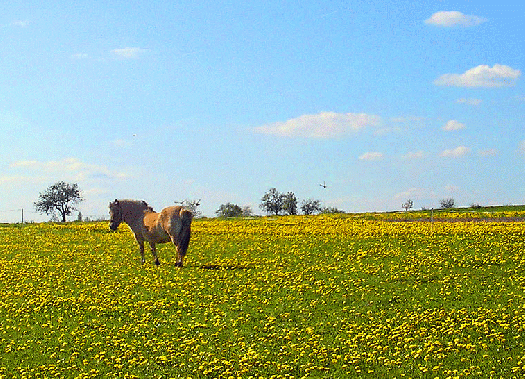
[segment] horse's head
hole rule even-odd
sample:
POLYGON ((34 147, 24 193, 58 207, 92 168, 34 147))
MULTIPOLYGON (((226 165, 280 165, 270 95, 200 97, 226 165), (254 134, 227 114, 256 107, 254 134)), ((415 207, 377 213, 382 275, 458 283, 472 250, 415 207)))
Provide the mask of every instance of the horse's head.
POLYGON ((110 222, 109 226, 112 231, 116 231, 118 227, 122 221, 122 208, 117 199, 114 200, 116 201, 109 203, 110 222))

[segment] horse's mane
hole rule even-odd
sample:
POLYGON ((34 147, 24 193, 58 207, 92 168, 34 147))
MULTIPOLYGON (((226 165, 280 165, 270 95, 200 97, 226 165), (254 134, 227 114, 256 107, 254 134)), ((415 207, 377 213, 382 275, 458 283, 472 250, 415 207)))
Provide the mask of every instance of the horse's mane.
POLYGON ((154 212, 153 208, 144 201, 140 200, 135 200, 125 199, 123 200, 118 200, 118 204, 119 204, 122 210, 123 215, 125 215, 129 218, 130 217, 136 219, 143 216, 144 212, 154 212))

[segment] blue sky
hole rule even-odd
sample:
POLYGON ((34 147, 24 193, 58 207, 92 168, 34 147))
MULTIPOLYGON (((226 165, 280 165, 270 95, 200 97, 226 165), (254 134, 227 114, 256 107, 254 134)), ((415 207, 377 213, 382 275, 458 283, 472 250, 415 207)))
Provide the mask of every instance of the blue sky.
POLYGON ((124 1, 100 2, 82 1, 12 2, 4 4, 0 20, 0 222, 19 221, 22 207, 28 220, 43 221, 50 217, 34 213, 33 203, 48 186, 60 180, 78 183, 85 199, 79 208, 84 215, 106 215, 108 202, 116 198, 144 199, 158 209, 183 199, 201 199, 201 212, 212 217, 221 204, 228 202, 251 206, 255 213, 262 213, 258 205, 263 194, 273 186, 282 192, 293 191, 300 200, 310 198, 349 212, 401 210, 401 204, 412 198, 415 208, 439 206, 440 199, 453 197, 457 206, 525 203, 525 170, 524 3, 513 1, 278 1, 124 1))

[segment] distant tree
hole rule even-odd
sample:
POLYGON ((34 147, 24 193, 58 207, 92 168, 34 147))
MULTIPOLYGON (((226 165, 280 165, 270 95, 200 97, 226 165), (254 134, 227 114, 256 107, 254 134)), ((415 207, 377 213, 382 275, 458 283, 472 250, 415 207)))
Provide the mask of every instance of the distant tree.
POLYGON ((288 192, 287 194, 283 194, 282 197, 283 205, 282 207, 284 212, 285 212, 289 215, 297 215, 297 199, 294 193, 292 192, 288 192))
POLYGON ((222 204, 216 212, 217 216, 220 217, 239 217, 243 215, 243 210, 240 206, 227 202, 229 203, 223 204, 222 204))
POLYGON ((322 209, 320 200, 315 200, 309 199, 307 200, 303 200, 301 203, 301 210, 305 215, 309 215, 317 213, 321 213, 322 209))
POLYGON ((402 206, 405 210, 406 212, 413 207, 413 201, 410 199, 408 199, 404 204, 403 202, 402 206))
POLYGON ((454 208, 455 204, 455 202, 453 198, 446 198, 448 199, 444 199, 440 200, 440 204, 441 208, 446 209, 454 208))
POLYGON ((326 207, 321 210, 321 213, 327 213, 325 214, 333 213, 331 214, 341 213, 345 213, 344 211, 337 209, 339 208, 333 207, 326 207))
POLYGON ((58 212, 61 218, 62 222, 66 222, 66 216, 69 216, 73 210, 76 210, 75 205, 79 203, 83 200, 80 193, 77 183, 71 184, 62 181, 54 184, 46 189, 47 190, 39 195, 39 200, 33 204, 38 212, 48 214, 55 216, 55 212, 58 212))
POLYGON ((272 188, 262 196, 260 207, 269 214, 279 215, 283 209, 283 195, 278 192, 276 188, 272 188))

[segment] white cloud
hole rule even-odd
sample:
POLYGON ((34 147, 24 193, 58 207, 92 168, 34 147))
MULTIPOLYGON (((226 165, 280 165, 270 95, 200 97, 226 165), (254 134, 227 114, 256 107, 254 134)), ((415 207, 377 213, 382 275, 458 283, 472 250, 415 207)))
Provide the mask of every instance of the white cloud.
POLYGON ((365 114, 322 112, 322 113, 311 115, 305 115, 283 122, 278 122, 254 128, 255 132, 286 137, 328 138, 340 137, 365 128, 378 125, 382 119, 378 116, 365 114))
POLYGON ((429 19, 425 20, 425 23, 428 24, 443 27, 469 27, 476 26, 484 22, 488 21, 488 19, 473 15, 465 15, 458 11, 442 11, 433 14, 429 19))
POLYGON ((456 103, 460 104, 464 104, 473 106, 477 106, 481 104, 482 102, 482 100, 474 98, 461 98, 457 100, 456 103))
POLYGON ((415 160, 424 158, 425 155, 423 151, 419 151, 415 152, 408 152, 408 153, 403 155, 402 158, 408 160, 415 160))
POLYGON ((469 70, 462 74, 445 74, 434 81, 434 85, 445 86, 468 87, 485 87, 489 88, 494 87, 498 87, 513 86, 518 78, 521 76, 521 71, 505 65, 495 64, 492 68, 487 65, 480 65, 469 70))
POLYGON ((373 161, 377 161, 382 159, 383 158, 383 154, 380 152, 367 152, 359 156, 359 160, 373 161))
POLYGON ((50 161, 44 162, 33 160, 19 161, 15 162, 10 165, 13 168, 20 168, 27 169, 39 172, 57 174, 67 176, 69 180, 81 181, 99 179, 115 179, 128 177, 123 173, 119 173, 111 172, 106 166, 102 166, 85 163, 75 158, 67 158, 60 161, 50 161))
POLYGON ((442 157, 447 157, 456 158, 464 156, 470 152, 470 148, 463 146, 459 146, 454 149, 450 149, 444 150, 441 154, 442 157))
POLYGON ((111 52, 115 55, 121 58, 126 59, 138 58, 142 53, 148 52, 146 51, 148 50, 137 47, 124 47, 126 48, 114 49, 111 52))
POLYGON ((462 123, 457 121, 458 120, 450 120, 444 125, 443 130, 448 131, 453 131, 463 129, 465 128, 465 124, 462 123))

